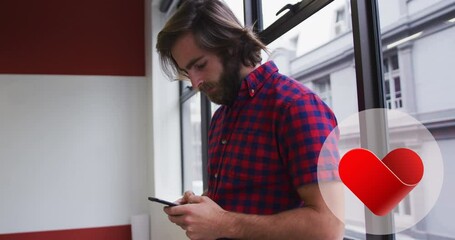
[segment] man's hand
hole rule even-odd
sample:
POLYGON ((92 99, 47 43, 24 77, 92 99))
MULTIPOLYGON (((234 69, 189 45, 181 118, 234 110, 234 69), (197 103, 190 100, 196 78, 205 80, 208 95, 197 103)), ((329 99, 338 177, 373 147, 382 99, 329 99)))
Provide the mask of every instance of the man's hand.
POLYGON ((185 192, 184 196, 176 202, 184 205, 172 207, 165 207, 163 211, 167 214, 170 221, 178 225, 187 232, 185 233, 189 238, 194 240, 199 239, 203 240, 216 239, 222 237, 222 229, 224 224, 222 224, 223 216, 227 212, 209 198, 205 196, 197 196, 190 192, 185 192))
POLYGON ((293 209, 270 215, 261 215, 230 212, 223 209, 212 200, 205 196, 197 196, 190 192, 185 193, 183 197, 177 201, 184 205, 169 207, 165 207, 164 210, 168 215, 170 221, 178 225, 185 230, 188 237, 193 240, 209 240, 221 238, 246 239, 256 239, 260 240, 303 239, 338 240, 343 238, 344 228, 344 224, 337 216, 341 216, 343 216, 343 190, 341 182, 328 182, 326 183, 304 185, 297 190, 305 206, 293 209), (324 185, 325 192, 325 196, 336 205, 335 209, 336 217, 327 206, 320 191, 320 186, 324 185))
POLYGON ((187 191, 183 194, 182 198, 178 199, 175 203, 180 204, 178 205, 183 205, 189 203, 189 199, 191 196, 195 196, 194 192, 190 191, 187 191))

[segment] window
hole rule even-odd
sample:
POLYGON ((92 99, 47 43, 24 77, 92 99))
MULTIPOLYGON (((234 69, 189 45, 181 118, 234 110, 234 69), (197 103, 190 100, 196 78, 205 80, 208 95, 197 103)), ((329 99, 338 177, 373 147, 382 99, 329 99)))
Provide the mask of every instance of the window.
POLYGON ((344 7, 343 5, 343 7, 337 10, 336 9, 335 18, 335 25, 334 30, 335 36, 337 36, 343 33, 347 30, 346 17, 346 11, 344 7))
POLYGON ((411 207, 410 198, 408 195, 394 210, 394 212, 398 215, 404 215, 408 216, 411 215, 411 207))
POLYGON ((336 23, 344 22, 345 20, 345 9, 343 8, 339 9, 336 12, 336 23))
POLYGON ((384 57, 383 62, 384 75, 385 87, 385 95, 386 105, 388 109, 395 109, 402 108, 403 106, 402 93, 401 89, 400 72, 398 58, 397 54, 393 54, 392 56, 388 57, 384 57))
MULTIPOLYGON (((453 10, 455 6, 454 1, 435 0, 429 8, 426 0, 400 1, 378 1, 378 8, 382 33, 381 38, 383 48, 382 63, 385 108, 409 112, 426 126, 436 138, 446 160, 455 154, 455 95, 451 93, 455 86, 455 81, 450 81, 453 67, 451 53, 454 52, 455 21, 453 21, 453 10)), ((259 33, 268 45, 271 52, 271 60, 277 61, 280 71, 296 79, 313 89, 334 111, 340 121, 352 114, 358 112, 356 72, 354 57, 353 29, 351 25, 351 1, 343 0, 332 0, 304 1, 292 0, 286 1, 262 0, 263 31, 259 33), (306 13, 295 13, 303 16, 295 27, 291 21, 283 21, 282 25, 275 26, 276 20, 288 16, 289 9, 275 17, 275 15, 285 4, 296 4, 300 2, 308 4, 306 13)), ((440 198, 431 213, 419 224, 412 228, 397 234, 397 239, 455 239, 455 229, 449 209, 453 206, 452 200, 455 196, 446 186, 445 196, 440 198)), ((185 136, 200 142, 191 144, 183 148, 204 152, 203 133, 198 141, 195 132, 203 132, 203 127, 195 127, 203 122, 204 114, 201 107, 191 107, 191 103, 184 103, 182 107, 182 118, 195 124, 182 125, 193 130, 184 130, 185 136), (192 115, 185 110, 203 116, 193 120, 192 115)), ((398 225, 411 219, 425 198, 409 195, 394 209, 395 220, 394 224, 398 225)), ((365 217, 363 211, 359 211, 357 215, 346 221, 346 238, 370 239, 358 230, 365 217)), ((195 170, 191 167, 185 167, 184 176, 198 176, 193 178, 185 178, 185 186, 197 188, 200 181, 205 170, 202 163, 191 163, 191 158, 187 158, 183 165, 202 167, 202 171, 195 170)), ((204 101, 197 95, 192 95, 187 101, 199 102, 204 101)), ((201 161, 203 154, 198 155, 193 153, 195 161, 201 161)), ((445 181, 454 182, 455 176, 445 176, 445 181)), ((450 161, 446 168, 453 171, 454 165, 450 161)), ((345 145, 341 152, 358 143, 345 145)), ((233 4, 239 0, 227 0, 227 4, 233 4)), ((216 106, 212 105, 208 115, 212 114, 216 106)), ((236 15, 244 10, 235 10, 236 15)), ((251 14, 245 13, 246 18, 251 14)))
POLYGON ((313 82, 314 90, 328 106, 332 107, 332 96, 330 83, 330 79, 327 77, 322 79, 321 79, 313 82))
MULTIPOLYGON (((455 151, 453 147, 455 143, 455 116, 454 112, 455 96, 452 92, 455 85, 447 76, 451 75, 453 71, 453 64, 451 64, 451 53, 455 51, 455 45, 446 39, 455 37, 455 23, 450 21, 454 14, 438 15, 448 9, 455 9, 455 2, 446 2, 442 0, 429 1, 421 0, 413 0, 411 1, 378 1, 378 6, 382 36, 384 85, 386 107, 409 113, 425 125, 434 137, 441 151, 443 159, 451 159, 455 151), (405 29, 399 28, 406 25, 411 27, 405 29), (440 124, 444 118, 444 125, 440 124)), ((429 213, 416 225, 400 233, 403 238, 416 239, 455 239, 455 228, 451 214, 447 214, 447 209, 451 208, 453 202, 449 199, 454 197, 452 189, 444 184, 438 200, 429 213)), ((425 190, 427 194, 412 191, 394 210, 395 225, 399 226, 415 219, 416 215, 429 205, 427 196, 433 186, 426 186, 425 190)), ((429 144, 426 140, 416 141, 417 137, 412 135, 410 130, 400 132, 401 137, 411 144, 406 147, 417 147, 423 152, 428 151, 429 144)), ((450 160, 444 162, 444 172, 454 171, 454 166, 450 160)), ((453 182, 454 178, 444 175, 444 183, 453 182)), ((401 143, 395 143, 401 147, 401 143)))
POLYGON ((202 146, 201 131, 201 93, 196 93, 181 104, 182 131, 183 152, 182 156, 183 164, 183 186, 184 190, 191 190, 197 194, 202 194, 203 190, 202 146))
MULTIPOLYGON (((195 92, 191 90, 191 85, 189 81, 180 81, 180 104, 181 108, 182 142, 182 164, 183 168, 182 172, 183 186, 182 192, 185 191, 190 190, 197 194, 202 194, 205 186, 206 162, 207 161, 206 156, 207 148, 204 144, 207 137, 207 131, 210 117, 217 107, 216 105, 209 102, 205 96, 201 96, 200 92, 195 92)), ((244 18, 243 1, 233 0, 226 0, 225 2, 229 5, 238 19, 242 22, 244 18)))

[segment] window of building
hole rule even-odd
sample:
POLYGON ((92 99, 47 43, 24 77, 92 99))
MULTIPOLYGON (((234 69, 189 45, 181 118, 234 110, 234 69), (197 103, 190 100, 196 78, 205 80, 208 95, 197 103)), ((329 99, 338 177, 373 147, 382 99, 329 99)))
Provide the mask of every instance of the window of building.
POLYGON ((344 5, 343 7, 338 9, 335 14, 335 23, 334 30, 335 36, 337 36, 343 33, 347 30, 346 17, 346 11, 344 5))
POLYGON ((383 62, 384 81, 385 85, 385 95, 386 105, 388 109, 398 109, 403 107, 402 91, 401 86, 400 74, 399 63, 397 54, 392 54, 394 55, 384 57, 383 62))
POLYGON ((313 82, 313 88, 316 93, 329 107, 332 107, 332 94, 331 90, 330 79, 329 77, 325 77, 325 78, 317 80, 313 82))

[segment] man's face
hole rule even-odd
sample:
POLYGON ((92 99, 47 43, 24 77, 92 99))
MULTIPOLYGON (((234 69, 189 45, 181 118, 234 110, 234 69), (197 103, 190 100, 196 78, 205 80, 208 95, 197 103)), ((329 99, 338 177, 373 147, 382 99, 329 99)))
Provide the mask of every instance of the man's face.
POLYGON ((213 102, 217 104, 229 105, 234 101, 237 96, 240 82, 239 68, 239 64, 231 61, 222 61, 216 54, 202 49, 198 47, 194 39, 193 34, 189 33, 179 38, 173 46, 171 51, 173 57, 181 71, 185 73, 190 80, 193 88, 202 91, 213 102))

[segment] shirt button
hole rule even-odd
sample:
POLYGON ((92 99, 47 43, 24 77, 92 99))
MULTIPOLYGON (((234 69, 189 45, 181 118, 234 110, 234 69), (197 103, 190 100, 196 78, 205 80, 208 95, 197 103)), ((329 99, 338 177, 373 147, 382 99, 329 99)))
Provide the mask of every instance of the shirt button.
POLYGON ((218 178, 218 174, 216 173, 214 176, 215 180, 216 179, 218 178))
POLYGON ((253 89, 250 90, 250 95, 251 97, 254 96, 255 92, 255 90, 253 89))
POLYGON ((227 140, 226 139, 222 139, 221 143, 224 145, 227 144, 227 140))

